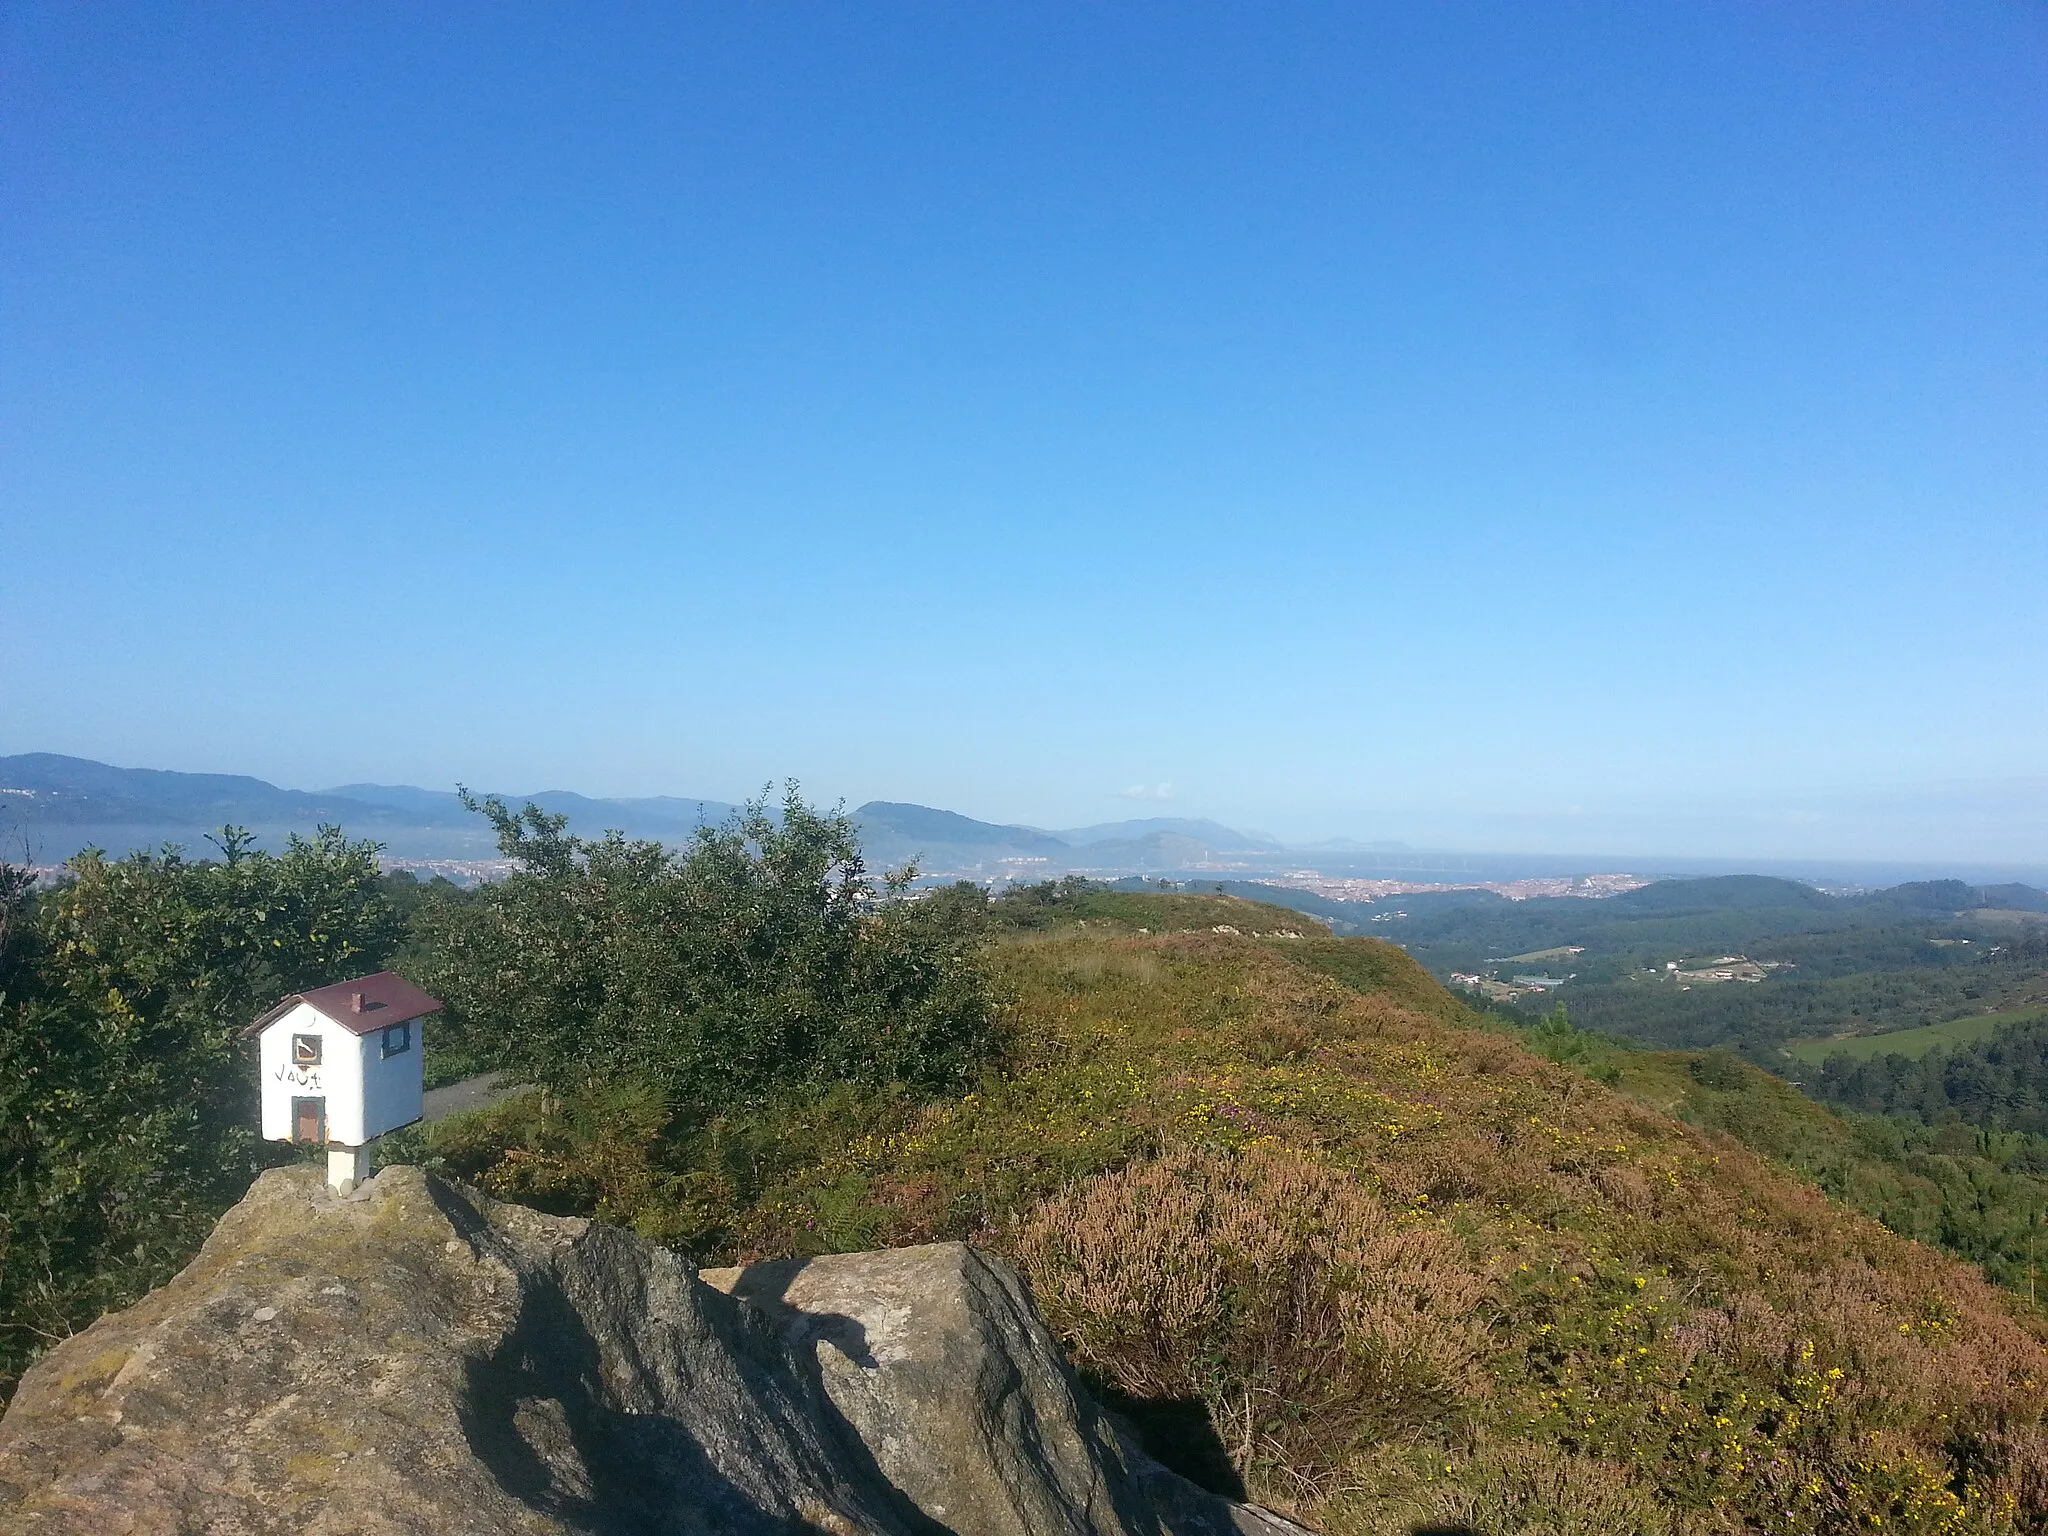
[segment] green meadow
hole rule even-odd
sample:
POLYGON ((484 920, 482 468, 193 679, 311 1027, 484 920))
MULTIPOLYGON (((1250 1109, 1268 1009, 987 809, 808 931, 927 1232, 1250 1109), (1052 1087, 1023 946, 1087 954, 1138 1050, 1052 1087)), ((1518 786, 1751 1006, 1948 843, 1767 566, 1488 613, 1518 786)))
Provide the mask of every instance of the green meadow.
POLYGON ((1816 1067, 1838 1051, 1862 1060, 1889 1053, 1917 1059, 1933 1049, 1968 1044, 1987 1037, 2006 1026, 2043 1017, 2044 1009, 2029 1008, 1950 1020, 1943 1023, 1871 1035, 1793 1040, 1785 1045, 1786 1054, 1816 1067))

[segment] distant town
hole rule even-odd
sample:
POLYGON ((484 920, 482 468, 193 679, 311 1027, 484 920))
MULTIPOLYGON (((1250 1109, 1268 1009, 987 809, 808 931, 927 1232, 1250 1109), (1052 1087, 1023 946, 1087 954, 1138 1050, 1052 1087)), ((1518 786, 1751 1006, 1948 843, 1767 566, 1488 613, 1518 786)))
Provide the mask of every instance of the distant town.
POLYGON ((1297 870, 1260 877, 1267 883, 1301 889, 1336 900, 1374 903, 1391 896, 1477 890, 1489 891, 1512 900, 1571 897, 1593 899, 1611 897, 1648 885, 1650 880, 1633 874, 1613 873, 1491 881, 1449 882, 1423 882, 1326 876, 1314 870, 1297 870))

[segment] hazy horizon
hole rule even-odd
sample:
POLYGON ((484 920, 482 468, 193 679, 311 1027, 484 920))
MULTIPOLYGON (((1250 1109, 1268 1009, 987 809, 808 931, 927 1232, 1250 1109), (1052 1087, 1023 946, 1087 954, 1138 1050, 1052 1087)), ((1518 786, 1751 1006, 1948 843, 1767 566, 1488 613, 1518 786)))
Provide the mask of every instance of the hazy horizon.
MULTIPOLYGON (((1865 797, 1865 814, 1888 819, 1898 835, 1872 848, 1868 824, 1851 840, 1829 816, 1810 809, 1813 797, 1781 806, 1706 804, 1600 813, 1581 807, 1547 815, 1488 812, 1383 815, 1371 823, 1333 828, 1274 809, 1241 814, 1172 797, 1138 801, 1121 797, 1107 816, 1034 815, 978 802, 921 801, 899 792, 845 793, 824 784, 798 781, 808 799, 853 808, 871 801, 925 804, 986 822, 1054 832, 1153 818, 1215 821, 1235 831, 1273 836, 1296 851, 1334 843, 1397 843, 1417 853, 1530 859, 1586 872, 1625 861, 1672 873, 1727 865, 1769 872, 1804 870, 1862 879, 1855 871, 1891 871, 1901 880, 1943 871, 1965 878, 2048 878, 2048 847, 2024 834, 2036 826, 2047 785, 2035 780, 1987 786, 1892 787, 1865 797)), ((522 795, 564 792, 599 800, 668 797, 733 804, 780 787, 773 783, 726 789, 686 783, 623 791, 576 783, 531 784, 474 773, 442 785, 417 779, 282 781, 251 774, 284 789, 326 793, 366 784, 451 791, 459 782, 480 793, 522 795)), ((238 767, 119 763, 117 767, 242 774, 238 767)), ((1047 795, 1036 803, 1054 809, 1088 802, 1047 795)))

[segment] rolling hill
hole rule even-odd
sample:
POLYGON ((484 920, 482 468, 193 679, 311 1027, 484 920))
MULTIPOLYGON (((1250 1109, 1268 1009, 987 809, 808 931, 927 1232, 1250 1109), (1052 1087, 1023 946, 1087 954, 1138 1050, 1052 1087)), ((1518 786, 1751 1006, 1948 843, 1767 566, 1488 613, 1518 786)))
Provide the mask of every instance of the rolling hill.
POLYGON ((1155 1454, 1213 1486, 1244 1490, 1329 1532, 1525 1531, 1687 1536, 1887 1530, 1927 1535, 2036 1529, 2047 1514, 2048 1323, 2022 1300, 1821 1192, 1830 1183, 1870 1209, 1941 1208, 1940 1178, 1875 1156, 1840 1119, 1738 1061, 1678 1053, 1626 1057, 1615 1085, 1530 1052, 1531 1038, 1477 1017, 1390 944, 1319 936, 1301 914, 1212 894, 1093 891, 999 902, 990 959, 1014 1008, 1011 1053, 965 1092, 919 1101, 887 1090, 779 1105, 637 1153, 530 1099, 434 1131, 424 1149, 491 1188, 540 1201, 589 1187, 611 1215, 724 1261, 965 1237, 1016 1258, 1089 1384, 1128 1416, 1155 1454))

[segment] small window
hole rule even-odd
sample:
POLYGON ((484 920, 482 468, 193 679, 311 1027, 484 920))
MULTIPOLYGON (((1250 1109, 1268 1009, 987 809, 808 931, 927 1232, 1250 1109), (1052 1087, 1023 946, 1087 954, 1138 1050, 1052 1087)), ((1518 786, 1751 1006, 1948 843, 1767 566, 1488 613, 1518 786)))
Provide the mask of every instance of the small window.
POLYGON ((382 1057, 386 1058, 409 1051, 411 1044, 411 1034, 410 1021, 385 1028, 382 1033, 382 1057))
POLYGON ((322 1036, 296 1033, 293 1037, 292 1058, 295 1066, 318 1066, 322 1059, 322 1036))

